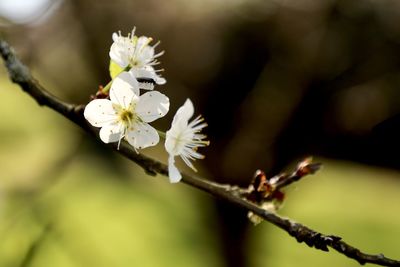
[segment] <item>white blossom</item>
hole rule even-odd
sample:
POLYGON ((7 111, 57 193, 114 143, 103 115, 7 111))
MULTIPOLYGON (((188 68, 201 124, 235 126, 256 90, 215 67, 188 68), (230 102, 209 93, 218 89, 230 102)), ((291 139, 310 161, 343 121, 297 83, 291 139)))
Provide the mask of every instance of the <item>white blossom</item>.
POLYGON ((111 46, 109 54, 111 59, 122 68, 130 67, 130 71, 136 78, 149 79, 153 80, 157 84, 165 84, 166 80, 156 73, 162 70, 155 70, 154 66, 159 64, 157 58, 162 55, 164 51, 155 54, 155 49, 159 42, 152 46, 149 46, 153 39, 149 37, 143 36, 139 37, 135 35, 135 27, 127 37, 121 35, 121 31, 112 35, 113 43, 111 46))
POLYGON ((197 152, 197 148, 209 145, 209 141, 203 139, 207 137, 199 132, 208 125, 203 122, 203 118, 199 116, 189 123, 189 119, 193 116, 194 108, 190 99, 187 99, 183 106, 180 107, 175 115, 170 129, 166 133, 166 137, 165 146, 166 150, 169 154, 168 164, 169 178, 171 183, 179 182, 182 177, 179 171, 175 165, 175 156, 180 156, 187 166, 188 166, 195 171, 197 171, 190 160, 202 159, 205 157, 197 152))
POLYGON ((115 78, 111 86, 110 93, 110 99, 96 99, 90 102, 86 107, 84 113, 84 117, 88 120, 90 124, 96 127, 101 127, 100 134, 100 138, 104 143, 119 142, 124 138, 136 149, 140 149, 156 145, 159 141, 159 136, 157 130, 152 127, 148 123, 164 116, 169 110, 169 98, 157 91, 151 91, 139 96, 139 85, 135 78, 125 71, 115 78))

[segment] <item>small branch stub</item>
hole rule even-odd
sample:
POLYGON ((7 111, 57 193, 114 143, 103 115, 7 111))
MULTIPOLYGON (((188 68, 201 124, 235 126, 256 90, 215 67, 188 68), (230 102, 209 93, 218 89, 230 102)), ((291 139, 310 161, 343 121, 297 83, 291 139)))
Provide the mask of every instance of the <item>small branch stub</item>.
MULTIPOLYGON (((289 175, 285 173, 278 174, 268 179, 266 175, 262 170, 257 170, 249 187, 246 197, 246 199, 258 205, 265 210, 272 212, 276 212, 281 206, 285 198, 285 193, 280 190, 307 175, 313 174, 320 169, 322 165, 319 163, 313 163, 311 157, 300 162, 294 172, 289 175)), ((262 221, 262 218, 250 211, 248 213, 248 219, 256 225, 262 221)))

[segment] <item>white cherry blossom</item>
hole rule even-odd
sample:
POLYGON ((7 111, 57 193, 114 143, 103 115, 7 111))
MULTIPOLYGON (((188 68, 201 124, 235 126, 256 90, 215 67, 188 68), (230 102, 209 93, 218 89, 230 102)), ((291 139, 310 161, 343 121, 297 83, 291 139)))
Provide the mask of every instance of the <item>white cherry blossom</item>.
POLYGON ((208 125, 204 121, 200 115, 190 122, 189 119, 193 116, 194 108, 190 99, 187 99, 183 106, 180 107, 175 115, 170 129, 166 133, 166 137, 165 146, 166 150, 169 154, 168 164, 169 178, 171 183, 179 182, 182 177, 179 171, 175 165, 175 156, 180 156, 187 166, 188 166, 195 171, 197 171, 190 160, 202 159, 205 157, 197 152, 197 148, 209 145, 209 141, 203 139, 207 137, 199 132, 208 125))
POLYGON ((165 84, 166 80, 156 73, 162 70, 155 70, 154 66, 159 64, 157 58, 162 55, 164 51, 155 54, 155 49, 159 42, 152 46, 149 46, 153 39, 149 37, 143 36, 139 37, 135 35, 135 27, 127 37, 121 35, 121 32, 113 33, 112 37, 113 41, 109 53, 111 59, 123 69, 130 67, 130 71, 137 79, 151 79, 157 84, 165 84))
POLYGON ((125 71, 115 78, 111 86, 110 93, 110 99, 96 99, 90 102, 86 107, 84 112, 84 116, 89 123, 96 127, 101 127, 100 132, 100 138, 104 143, 119 142, 124 138, 136 149, 140 149, 156 145, 159 141, 158 131, 148 124, 149 123, 165 115, 169 109, 169 98, 157 91, 151 91, 139 96, 139 85, 135 78, 125 71))

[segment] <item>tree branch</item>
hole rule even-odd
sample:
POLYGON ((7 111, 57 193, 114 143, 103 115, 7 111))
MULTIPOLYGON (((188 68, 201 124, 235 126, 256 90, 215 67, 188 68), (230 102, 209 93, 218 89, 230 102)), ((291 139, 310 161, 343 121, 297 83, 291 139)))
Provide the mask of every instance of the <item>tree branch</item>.
MULTIPOLYGON (((330 247, 342 254, 359 262, 360 264, 371 263, 383 266, 400 266, 400 261, 390 259, 381 254, 375 255, 370 255, 362 252, 358 249, 342 241, 340 237, 332 235, 325 235, 315 231, 301 224, 263 209, 243 197, 243 189, 229 185, 224 185, 210 181, 200 177, 183 174, 182 182, 222 199, 235 204, 239 207, 253 212, 269 222, 282 229, 295 238, 299 243, 304 242, 310 247, 325 251, 330 247)), ((3 58, 11 80, 16 83, 28 94, 37 101, 39 105, 48 107, 61 114, 91 134, 98 135, 98 130, 87 123, 83 116, 84 106, 67 103, 60 100, 45 90, 31 75, 27 67, 21 63, 10 46, 4 41, 0 39, 0 53, 3 58)), ((115 151, 128 158, 140 166, 150 175, 154 175, 159 174, 168 176, 168 167, 164 164, 134 151, 123 141, 118 151, 116 143, 106 145, 115 151)), ((279 187, 284 186, 297 180, 297 177, 293 177, 279 187)))

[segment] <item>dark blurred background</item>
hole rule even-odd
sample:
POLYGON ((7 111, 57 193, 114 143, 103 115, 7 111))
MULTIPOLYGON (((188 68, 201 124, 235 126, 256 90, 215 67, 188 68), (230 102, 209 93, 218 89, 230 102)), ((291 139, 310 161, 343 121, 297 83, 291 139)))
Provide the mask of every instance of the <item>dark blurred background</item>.
MULTIPOLYGON (((112 32, 120 30, 126 35, 136 25, 137 33, 162 41, 157 50, 166 50, 161 60, 167 85, 156 88, 170 97, 171 108, 167 118, 154 123, 160 129, 167 129, 175 111, 189 97, 194 102, 196 111, 205 117, 209 125, 206 131, 211 141, 211 146, 202 150, 207 159, 197 163, 201 175, 221 182, 247 186, 255 170, 262 169, 270 176, 286 170, 305 156, 313 155, 326 166, 316 176, 308 177, 288 190, 286 203, 281 213, 323 232, 341 235, 345 240, 371 253, 385 252, 389 257, 399 258, 400 216, 400 152, 400 2, 395 0, 247 0, 96 1, 92 0, 0 0, 0 33, 8 40, 41 83, 54 94, 73 103, 86 103, 99 86, 108 83, 109 50, 112 32)), ((89 138, 80 130, 49 110, 41 108, 8 81, 6 70, 1 67, 0 90, 3 100, 0 106, 0 165, 3 172, 0 187, 0 266, 294 266, 358 266, 335 252, 327 254, 299 245, 285 233, 265 223, 256 227, 249 225, 245 212, 183 185, 170 185, 164 178, 148 178, 142 170, 89 138)), ((160 145, 142 152, 165 162, 166 154, 160 145)))

